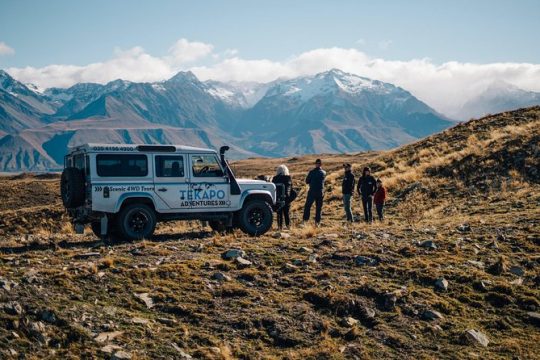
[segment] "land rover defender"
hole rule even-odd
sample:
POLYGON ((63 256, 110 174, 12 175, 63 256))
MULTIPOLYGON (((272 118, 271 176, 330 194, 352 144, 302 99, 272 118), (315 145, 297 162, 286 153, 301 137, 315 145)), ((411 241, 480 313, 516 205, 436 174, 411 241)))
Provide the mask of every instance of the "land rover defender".
POLYGON ((152 237, 157 222, 171 220, 205 220, 216 231, 238 228, 252 236, 262 235, 272 227, 273 210, 277 202, 275 185, 269 182, 257 180, 237 179, 225 158, 225 152, 230 148, 223 146, 218 153, 214 150, 185 146, 167 145, 95 144, 85 144, 71 149, 64 159, 64 168, 61 178, 61 195, 63 203, 72 220, 77 233, 82 233, 88 223, 96 236, 103 237, 116 236, 131 240, 152 237))

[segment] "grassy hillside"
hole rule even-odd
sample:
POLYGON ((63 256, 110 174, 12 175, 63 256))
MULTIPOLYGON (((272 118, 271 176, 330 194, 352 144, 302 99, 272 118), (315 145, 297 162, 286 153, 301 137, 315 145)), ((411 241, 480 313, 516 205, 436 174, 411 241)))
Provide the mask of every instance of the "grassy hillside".
MULTIPOLYGON (((244 176, 270 175, 280 162, 289 165, 301 197, 293 204, 293 221, 298 224, 305 191, 301 181, 317 156, 329 172, 322 228, 296 226, 290 231, 251 239, 240 232, 226 235, 216 234, 196 223, 170 223, 160 226, 154 239, 140 242, 104 244, 90 235, 78 236, 71 234, 59 203, 57 180, 26 176, 2 179, 0 191, 0 357, 56 358, 130 356, 135 359, 172 358, 272 358, 535 358, 540 350, 540 175, 539 168, 540 106, 477 119, 395 150, 347 155, 323 155, 284 159, 249 159, 233 164, 237 173, 244 176), (388 219, 384 224, 345 226, 340 193, 341 163, 353 162, 356 172, 368 164, 389 188, 388 219), (222 258, 222 253, 233 248, 241 248, 252 265, 245 266, 222 258), (490 341, 485 347, 473 338, 479 331, 490 341)), ((359 201, 354 199, 354 212, 361 212, 359 201)))

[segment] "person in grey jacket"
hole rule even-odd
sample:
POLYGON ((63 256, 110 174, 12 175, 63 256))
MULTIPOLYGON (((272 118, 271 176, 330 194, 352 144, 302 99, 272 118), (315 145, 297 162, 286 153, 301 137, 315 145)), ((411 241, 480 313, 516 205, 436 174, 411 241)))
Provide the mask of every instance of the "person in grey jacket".
POLYGON ((321 214, 323 201, 324 189, 324 183, 326 175, 326 172, 321 168, 322 164, 321 160, 317 159, 315 163, 315 168, 310 171, 307 176, 305 181, 309 186, 309 188, 304 208, 303 219, 304 223, 309 220, 311 208, 315 201, 316 207, 315 222, 318 227, 321 221, 321 214))

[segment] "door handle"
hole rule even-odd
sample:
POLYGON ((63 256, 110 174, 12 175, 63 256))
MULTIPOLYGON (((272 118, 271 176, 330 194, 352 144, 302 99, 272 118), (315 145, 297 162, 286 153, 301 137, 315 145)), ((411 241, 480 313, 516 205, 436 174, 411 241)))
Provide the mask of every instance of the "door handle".
POLYGON ((167 188, 159 188, 158 191, 163 192, 167 191, 167 188))

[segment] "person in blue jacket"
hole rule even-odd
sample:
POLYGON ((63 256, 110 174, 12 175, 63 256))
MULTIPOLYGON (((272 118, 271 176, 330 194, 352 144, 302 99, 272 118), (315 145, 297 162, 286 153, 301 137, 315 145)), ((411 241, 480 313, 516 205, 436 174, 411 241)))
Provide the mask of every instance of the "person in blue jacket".
POLYGON ((310 171, 307 176, 305 181, 309 188, 304 208, 303 219, 304 223, 308 221, 310 217, 310 212, 314 202, 316 206, 315 220, 316 226, 319 226, 321 221, 321 214, 323 202, 324 190, 324 184, 326 173, 321 167, 323 162, 318 158, 315 162, 315 168, 310 171))

